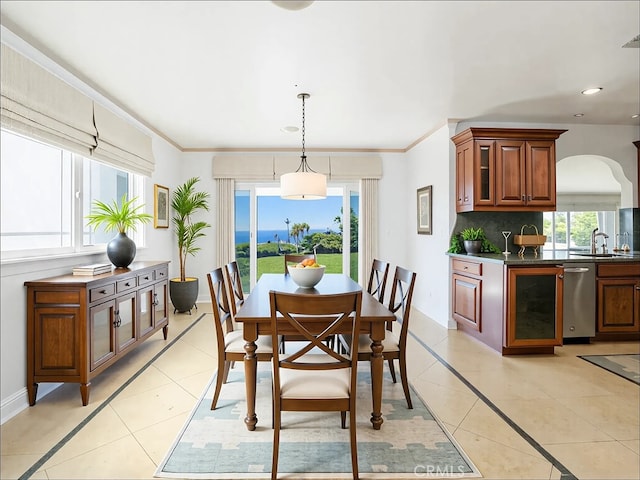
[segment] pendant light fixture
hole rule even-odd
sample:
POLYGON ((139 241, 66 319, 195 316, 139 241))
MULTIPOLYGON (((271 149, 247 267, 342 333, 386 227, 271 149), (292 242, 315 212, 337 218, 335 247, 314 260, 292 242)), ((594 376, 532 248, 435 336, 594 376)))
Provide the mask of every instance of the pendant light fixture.
POLYGON ((296 96, 302 99, 302 149, 301 162, 298 168, 295 172, 284 174, 280 177, 280 184, 281 198, 285 199, 300 200, 313 200, 326 198, 327 190, 326 176, 313 170, 309 167, 305 153, 305 100, 311 96, 307 93, 301 93, 296 96))

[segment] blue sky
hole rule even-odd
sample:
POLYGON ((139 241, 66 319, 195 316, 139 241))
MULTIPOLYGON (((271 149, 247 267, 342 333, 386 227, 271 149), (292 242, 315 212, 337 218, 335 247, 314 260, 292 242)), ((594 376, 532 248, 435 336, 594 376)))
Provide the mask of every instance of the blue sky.
MULTIPOLYGON (((328 228, 334 231, 338 231, 338 225, 334 222, 334 218, 340 215, 340 210, 342 206, 342 196, 330 196, 322 200, 308 200, 302 201, 284 200, 277 196, 258 196, 258 230, 286 230, 285 220, 289 218, 291 226, 295 223, 307 223, 312 230, 320 229, 324 230, 328 228)), ((249 230, 249 196, 236 195, 236 230, 249 230)))

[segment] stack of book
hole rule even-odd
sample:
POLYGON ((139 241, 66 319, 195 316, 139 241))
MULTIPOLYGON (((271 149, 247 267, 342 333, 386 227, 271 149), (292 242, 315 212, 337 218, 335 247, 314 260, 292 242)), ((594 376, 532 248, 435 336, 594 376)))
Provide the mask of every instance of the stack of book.
POLYGON ((91 276, 111 272, 112 266, 111 264, 91 264, 93 265, 88 265, 76 267, 73 268, 73 275, 87 275, 91 276))

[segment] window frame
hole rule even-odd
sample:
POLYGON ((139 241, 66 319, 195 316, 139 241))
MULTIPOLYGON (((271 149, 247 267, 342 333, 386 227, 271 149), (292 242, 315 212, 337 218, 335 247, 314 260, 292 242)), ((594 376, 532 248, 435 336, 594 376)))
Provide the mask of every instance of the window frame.
MULTIPOLYGON (((136 204, 144 204, 145 177, 134 172, 124 170, 120 167, 72 152, 68 150, 41 140, 23 134, 4 127, 1 127, 2 131, 25 139, 31 142, 35 142, 60 151, 63 157, 69 156, 70 166, 69 178, 63 178, 62 182, 70 182, 70 187, 65 194, 72 198, 66 198, 65 203, 69 205, 71 218, 70 227, 71 245, 67 247, 27 249, 1 251, 1 264, 17 263, 18 262, 91 255, 104 253, 108 242, 84 245, 84 230, 86 226, 85 216, 90 212, 83 212, 84 179, 84 160, 104 165, 127 174, 127 190, 128 198, 138 197, 136 204)), ((138 248, 145 248, 145 231, 143 227, 136 231, 128 232, 138 248)))
MULTIPOLYGON (((241 191, 249 191, 249 221, 250 235, 249 239, 250 289, 253 289, 257 281, 257 195, 257 191, 261 189, 279 189, 279 182, 259 181, 254 182, 246 181, 234 182, 234 192, 241 191)), ((350 232, 350 214, 345 215, 344 212, 350 212, 351 204, 351 196, 353 192, 357 192, 359 200, 361 194, 358 182, 345 182, 328 182, 327 186, 329 190, 342 189, 343 235, 342 241, 343 245, 342 270, 344 274, 351 275, 350 260, 350 232)), ((233 252, 236 249, 234 233, 233 237, 233 252)), ((358 230, 358 243, 360 246, 361 234, 358 230)), ((235 202, 234 204, 234 219, 235 217, 235 202)), ((357 252, 360 256, 360 247, 357 252)), ((234 232, 236 228, 234 221, 234 232)))

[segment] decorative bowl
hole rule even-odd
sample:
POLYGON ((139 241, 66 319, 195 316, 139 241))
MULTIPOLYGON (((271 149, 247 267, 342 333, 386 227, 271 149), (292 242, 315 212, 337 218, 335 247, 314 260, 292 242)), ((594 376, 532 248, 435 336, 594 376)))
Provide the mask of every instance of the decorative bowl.
POLYGON ((320 281, 324 274, 326 267, 322 265, 318 267, 297 267, 293 265, 289 265, 287 268, 292 280, 301 288, 314 288, 320 281))

